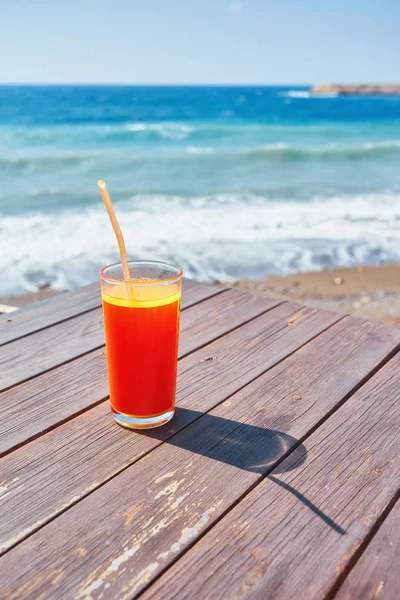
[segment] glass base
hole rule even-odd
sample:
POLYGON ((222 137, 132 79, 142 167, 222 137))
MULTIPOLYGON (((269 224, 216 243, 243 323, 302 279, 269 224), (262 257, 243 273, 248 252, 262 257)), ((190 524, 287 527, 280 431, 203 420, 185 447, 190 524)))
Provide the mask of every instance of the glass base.
POLYGON ((124 427, 131 429, 146 429, 155 428, 167 423, 171 420, 174 415, 174 408, 162 414, 156 416, 150 417, 145 417, 131 416, 124 414, 116 412, 112 409, 111 411, 114 419, 118 424, 124 427))

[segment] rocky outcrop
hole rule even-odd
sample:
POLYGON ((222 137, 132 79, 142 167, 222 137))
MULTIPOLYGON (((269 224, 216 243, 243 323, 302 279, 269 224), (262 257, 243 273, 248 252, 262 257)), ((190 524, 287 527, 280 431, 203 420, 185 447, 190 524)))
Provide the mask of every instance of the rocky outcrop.
POLYGON ((338 96, 347 95, 400 95, 400 84, 363 84, 359 85, 355 84, 321 84, 313 87, 310 91, 310 95, 340 95, 338 96))

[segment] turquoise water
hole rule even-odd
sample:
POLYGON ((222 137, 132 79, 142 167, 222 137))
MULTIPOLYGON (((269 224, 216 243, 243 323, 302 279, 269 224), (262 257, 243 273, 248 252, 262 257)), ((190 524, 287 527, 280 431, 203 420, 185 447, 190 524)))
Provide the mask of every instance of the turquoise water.
POLYGON ((131 257, 159 258, 178 261, 189 275, 204 280, 257 276, 363 263, 377 264, 400 260, 400 97, 345 97, 311 98, 305 87, 58 87, 0 86, 0 263, 3 275, 0 285, 0 293, 33 289, 47 281, 54 287, 76 287, 96 278, 100 266, 117 258, 113 237, 95 184, 99 177, 106 180, 115 203, 131 257))

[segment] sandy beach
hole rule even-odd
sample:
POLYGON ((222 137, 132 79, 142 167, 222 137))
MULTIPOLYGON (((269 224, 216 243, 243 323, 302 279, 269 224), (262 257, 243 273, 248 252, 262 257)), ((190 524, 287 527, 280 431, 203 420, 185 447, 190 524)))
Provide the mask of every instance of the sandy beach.
POLYGON ((242 288, 269 297, 279 298, 345 314, 352 314, 364 318, 389 323, 400 327, 400 263, 386 266, 361 266, 354 268, 339 268, 329 271, 302 273, 283 277, 277 276, 271 276, 264 280, 242 280, 235 283, 233 287, 242 288))
MULTIPOLYGON (((263 280, 242 280, 226 285, 270 297, 297 302, 311 306, 344 314, 353 314, 363 318, 390 323, 390 324, 400 326, 400 263, 386 266, 361 266, 354 268, 340 268, 330 271, 300 273, 288 276, 271 276, 263 280)), ((0 299, 0 304, 9 305, 19 307, 47 299, 62 292, 46 288, 35 292, 29 292, 15 296, 6 296, 0 299)))

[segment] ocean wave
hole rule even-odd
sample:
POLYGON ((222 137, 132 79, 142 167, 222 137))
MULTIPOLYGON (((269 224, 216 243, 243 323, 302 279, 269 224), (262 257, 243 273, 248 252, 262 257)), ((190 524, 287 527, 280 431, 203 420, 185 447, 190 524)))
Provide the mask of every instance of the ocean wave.
MULTIPOLYGON (((291 145, 281 142, 253 147, 243 147, 235 150, 219 149, 214 146, 188 146, 172 150, 168 152, 163 151, 162 160, 171 164, 186 158, 192 160, 198 155, 203 160, 230 162, 256 160, 263 159, 282 162, 324 160, 376 158, 385 156, 396 155, 400 153, 400 140, 386 140, 379 142, 368 142, 355 145, 342 145, 336 144, 321 146, 299 146, 291 145)), ((77 167, 84 168, 92 165, 97 167, 104 164, 117 163, 119 169, 154 163, 160 161, 160 155, 155 147, 152 151, 148 149, 132 148, 133 149, 101 150, 93 150, 80 153, 36 153, 14 156, 0 156, 0 168, 21 169, 56 169, 64 167, 77 167)))
POLYGON ((0 156, 0 169, 3 169, 3 176, 6 169, 13 172, 17 170, 29 170, 29 172, 48 173, 71 167, 74 174, 84 171, 91 167, 96 169, 103 168, 108 168, 111 163, 117 164, 119 169, 127 168, 137 166, 157 159, 151 153, 127 152, 119 151, 115 153, 110 150, 98 151, 94 150, 79 154, 71 154, 67 153, 53 154, 48 153, 19 156, 0 156))
POLYGON ((143 141, 163 141, 207 140, 211 141, 218 139, 251 134, 257 134, 264 131, 268 132, 271 127, 275 129, 278 125, 263 123, 248 123, 244 126, 240 123, 218 122, 136 122, 116 124, 86 124, 39 126, 19 126, 8 128, 0 128, 0 151, 8 152, 10 147, 21 148, 53 147, 57 148, 80 144, 90 145, 95 148, 98 143, 105 146, 108 142, 135 143, 143 141))
POLYGON ((399 146, 399 127, 387 128, 377 131, 331 124, 295 125, 276 123, 250 122, 245 124, 232 122, 164 122, 160 123, 142 122, 108 125, 100 124, 63 126, 51 126, 0 128, 0 164, 26 165, 27 161, 49 157, 55 160, 66 160, 75 161, 98 157, 107 152, 112 154, 119 150, 121 155, 130 150, 136 152, 156 151, 160 149, 185 151, 187 147, 212 147, 219 152, 229 152, 239 154, 247 149, 254 151, 266 150, 271 151, 284 149, 298 153, 311 154, 348 151, 355 153, 366 150, 396 150, 399 146), (335 142, 331 146, 323 145, 324 140, 335 142), (312 143, 319 144, 313 148, 312 143), (378 140, 373 138, 379 134, 378 140), (375 136, 368 140, 369 135, 375 136))
POLYGON ((125 125, 124 129, 129 132, 138 133, 148 132, 163 138, 174 140, 184 140, 194 131, 193 127, 186 124, 174 123, 173 122, 153 123, 138 122, 125 125))
MULTIPOLYGON (((220 194, 196 198, 156 196, 138 196, 118 205, 119 219, 124 230, 129 256, 165 259, 180 263, 187 275, 202 280, 263 277, 271 273, 284 273, 366 263, 373 264, 400 261, 400 194, 373 194, 357 196, 317 197, 306 203, 273 201, 261 196, 241 194, 220 194)), ((49 282, 55 288, 73 288, 97 279, 100 266, 118 259, 114 236, 103 207, 93 206, 85 209, 27 216, 2 216, 0 223, 0 266, 2 274, 0 293, 13 293, 49 282)))
POLYGON ((69 165, 76 165, 80 164, 86 160, 90 160, 94 156, 89 154, 70 154, 66 153, 64 154, 55 154, 33 155, 0 157, 0 167, 28 167, 33 165, 42 166, 53 163, 57 165, 61 163, 69 165))
POLYGON ((364 143, 357 145, 343 145, 335 144, 323 146, 308 147, 292 146, 285 143, 279 143, 252 148, 242 149, 238 154, 244 154, 250 157, 273 157, 285 160, 304 160, 318 158, 324 159, 337 158, 360 158, 400 152, 400 140, 385 140, 387 141, 364 143))
POLYGON ((98 141, 102 144, 113 141, 146 140, 166 140, 177 141, 186 139, 198 130, 202 134, 202 126, 197 127, 191 124, 175 122, 135 122, 131 123, 111 124, 98 123, 94 124, 55 125, 25 126, 18 126, 10 128, 0 128, 0 148, 7 150, 10 146, 23 147, 37 147, 39 143, 44 146, 63 146, 70 144, 94 144, 98 141))

